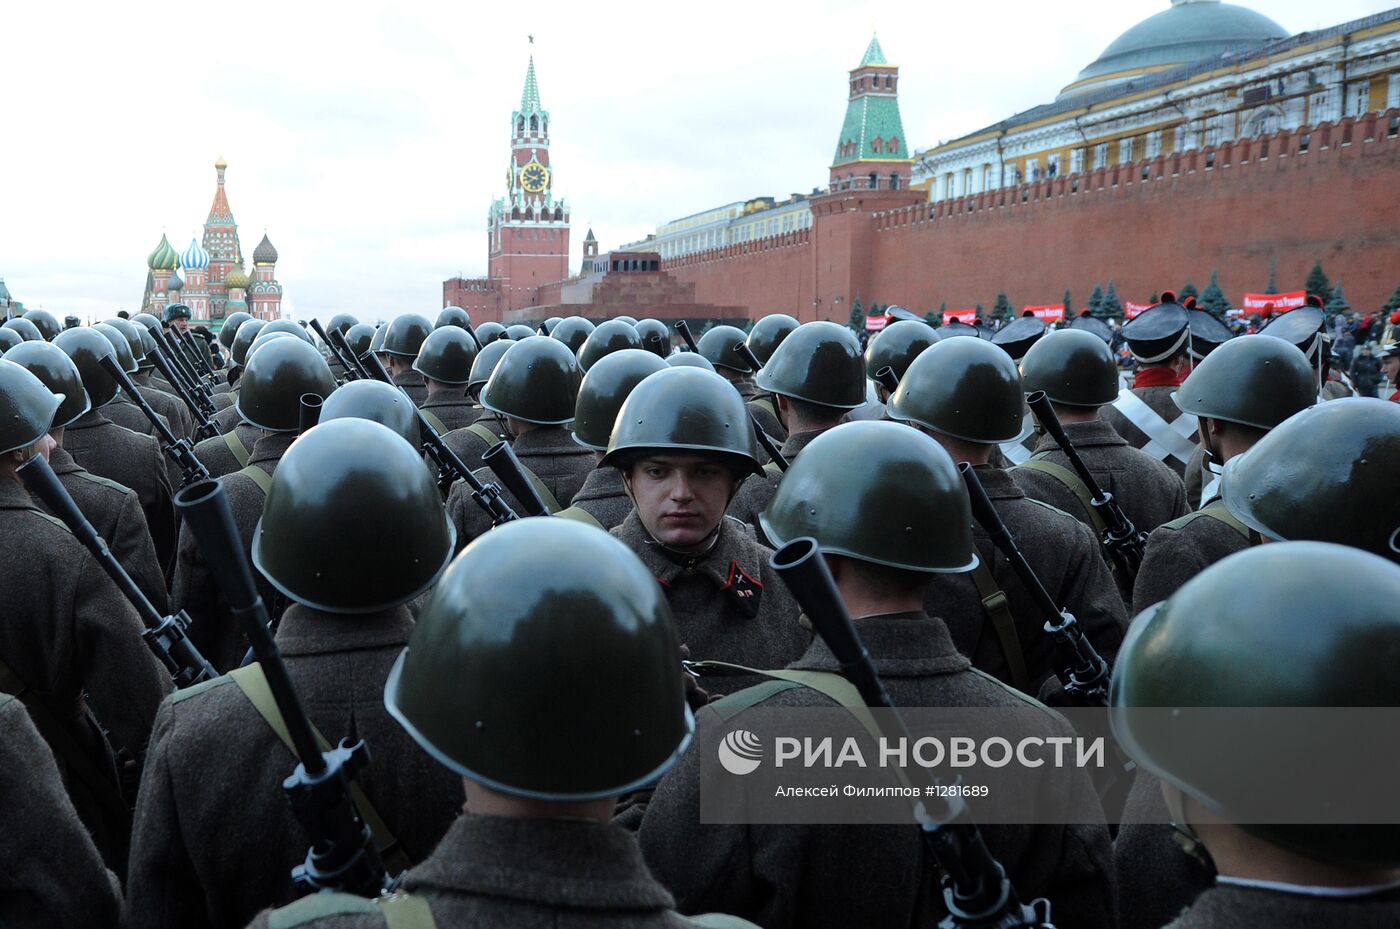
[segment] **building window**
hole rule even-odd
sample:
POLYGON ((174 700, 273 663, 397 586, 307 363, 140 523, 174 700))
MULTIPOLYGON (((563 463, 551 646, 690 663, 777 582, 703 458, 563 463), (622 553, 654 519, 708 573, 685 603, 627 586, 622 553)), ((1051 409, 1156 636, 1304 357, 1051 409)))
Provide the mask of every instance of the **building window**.
POLYGON ((1146 157, 1151 158, 1155 157, 1161 154, 1161 150, 1162 134, 1161 129, 1147 134, 1146 140, 1146 157))
POLYGON ((890 138, 888 145, 888 151, 892 154, 897 154, 899 150, 900 141, 897 136, 890 138))
POLYGON ((1351 104, 1350 115, 1357 116, 1363 115, 1370 110, 1369 101, 1370 84, 1369 80, 1353 85, 1349 96, 1351 104))
POLYGON ((899 189, 900 185, 900 176, 896 173, 892 173, 890 176, 890 189, 895 190, 899 189))
POLYGON ((1059 174, 1060 158, 1060 154, 1057 153, 1047 156, 1047 172, 1046 176, 1051 179, 1055 178, 1059 174))
POLYGON ((1040 172, 1038 158, 1031 158, 1026 160, 1024 180, 1033 182, 1039 180, 1040 172))
POLYGON ((1400 107, 1400 72, 1390 74, 1388 81, 1387 100, 1386 107, 1388 109, 1400 107))
POLYGON ((885 78, 885 89, 893 89, 893 77, 888 74, 885 78))
POLYGON ((877 137, 872 141, 871 146, 872 152, 876 154, 883 154, 884 148, 884 142, 882 138, 877 137))
POLYGON ((1119 141, 1119 154, 1118 161, 1125 164, 1133 161, 1133 138, 1124 138, 1119 141))
POLYGON ((1093 168, 1098 169, 1106 167, 1108 162, 1108 156, 1109 144, 1106 142, 1095 145, 1094 155, 1093 168))
POLYGON ((1080 173, 1084 168, 1085 150, 1082 148, 1075 148, 1071 150, 1070 169, 1071 173, 1080 173))

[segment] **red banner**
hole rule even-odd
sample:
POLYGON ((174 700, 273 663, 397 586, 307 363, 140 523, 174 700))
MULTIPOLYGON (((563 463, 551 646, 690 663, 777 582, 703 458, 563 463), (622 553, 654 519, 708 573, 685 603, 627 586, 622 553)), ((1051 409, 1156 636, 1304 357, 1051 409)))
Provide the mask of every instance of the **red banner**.
POLYGON ((890 317, 883 315, 878 315, 874 316, 867 316, 865 320, 865 330, 871 332, 882 330, 890 321, 890 317))
POLYGON ((1063 321, 1065 317, 1065 304, 1055 304, 1053 305, 1029 306, 1023 307, 1023 315, 1028 312, 1036 318, 1048 323, 1063 321))
POLYGON ((1261 314, 1271 311, 1279 313, 1300 307, 1306 304, 1306 291, 1301 291, 1279 294, 1257 294, 1245 293, 1242 308, 1246 314, 1261 314))
POLYGON ((1128 301, 1124 301, 1124 313, 1125 319, 1132 319, 1156 304, 1139 304, 1128 301))
POLYGON ((977 317, 977 312, 974 307, 973 309, 963 309, 946 311, 942 315, 942 320, 945 325, 954 320, 968 324, 972 324, 977 317))

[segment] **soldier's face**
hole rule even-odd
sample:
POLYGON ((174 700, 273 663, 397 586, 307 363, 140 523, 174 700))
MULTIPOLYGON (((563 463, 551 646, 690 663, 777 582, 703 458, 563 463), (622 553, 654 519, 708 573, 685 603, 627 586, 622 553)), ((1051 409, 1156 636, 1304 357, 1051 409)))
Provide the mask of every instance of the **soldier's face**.
POLYGON ((178 329, 183 332, 188 330, 188 320, 182 317, 178 317, 170 322, 173 327, 178 329))
POLYGON ((1400 386, 1400 357, 1384 358, 1382 365, 1386 377, 1399 388, 1400 386))
POLYGON ((639 518, 653 538, 666 545, 683 550, 703 543, 719 525, 735 489, 736 479, 726 466, 704 457, 695 455, 660 455, 642 459, 634 465, 627 477, 639 518))

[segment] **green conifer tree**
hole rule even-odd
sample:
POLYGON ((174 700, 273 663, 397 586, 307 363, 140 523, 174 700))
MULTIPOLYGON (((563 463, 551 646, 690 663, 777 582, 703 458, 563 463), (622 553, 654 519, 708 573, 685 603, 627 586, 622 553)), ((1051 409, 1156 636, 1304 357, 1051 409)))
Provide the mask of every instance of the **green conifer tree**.
POLYGON ((1115 282, 1111 279, 1100 305, 1099 315, 1104 318, 1114 318, 1123 316, 1123 306, 1117 295, 1115 282))
POLYGON ((1182 289, 1177 295, 1179 301, 1184 301, 1188 296, 1193 297, 1199 297, 1199 292, 1193 283, 1188 281, 1182 289))
POLYGON ((1070 289, 1066 289, 1062 298, 1062 302, 1064 306, 1064 311, 1066 319, 1070 318, 1074 315, 1073 311, 1071 293, 1070 289))
POLYGON ((1212 272, 1210 283, 1200 297, 1200 307, 1218 317, 1222 317, 1229 308, 1229 303, 1223 293, 1218 281, 1218 270, 1212 272))
POLYGON ((1087 306, 1092 316, 1099 316, 1103 298, 1103 293, 1101 287, 1096 284, 1089 298, 1087 306))
POLYGON ((1014 308, 1005 293, 998 293, 992 311, 992 317, 996 319, 1005 320, 1014 317, 1014 308))
POLYGON ((863 305, 858 297, 853 301, 848 321, 848 327, 858 334, 864 330, 864 323, 865 315, 863 305))
POLYGON ((1351 307, 1344 295, 1340 280, 1337 285, 1332 289, 1331 298, 1325 305, 1324 309, 1329 315, 1333 316, 1350 311, 1351 307))
POLYGON ((1331 300, 1332 290, 1330 282, 1322 267, 1320 259, 1318 259, 1306 278, 1305 289, 1309 294, 1314 294, 1321 298, 1325 304, 1331 300))

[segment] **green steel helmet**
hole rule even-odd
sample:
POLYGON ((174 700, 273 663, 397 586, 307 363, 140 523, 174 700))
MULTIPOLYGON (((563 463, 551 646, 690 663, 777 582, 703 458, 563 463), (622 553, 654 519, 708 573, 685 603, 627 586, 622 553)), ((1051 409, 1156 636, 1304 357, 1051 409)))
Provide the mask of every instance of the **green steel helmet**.
POLYGON ((577 801, 617 796, 654 781, 673 766, 689 745, 695 723, 684 698, 677 634, 663 589, 635 554, 607 532, 567 519, 523 519, 503 525, 468 545, 445 572, 414 626, 409 644, 394 666, 385 687, 385 707, 430 755, 455 772, 503 793, 551 801, 577 801))
POLYGON ((187 305, 179 303, 167 305, 164 311, 163 318, 164 322, 168 324, 177 319, 191 319, 191 311, 187 305))
POLYGON ((114 327, 105 323, 100 323, 91 327, 110 342, 115 353, 119 365, 124 372, 128 374, 136 373, 138 369, 138 364, 123 333, 114 327))
POLYGON ((3 323, 3 328, 14 331, 23 341, 45 341, 41 332, 34 322, 23 317, 13 317, 3 323))
POLYGON ((718 374, 688 367, 670 367, 649 376, 634 387, 619 411, 602 464, 625 467, 633 452, 661 450, 715 454, 734 461, 743 470, 761 474, 757 441, 747 406, 733 385, 718 374))
POLYGON ((376 327, 369 346, 369 351, 376 354, 381 352, 383 344, 388 328, 387 324, 383 323, 379 323, 376 327))
POLYGON ((227 350, 231 350, 239 328, 246 322, 254 318, 248 313, 240 311, 228 315, 224 320, 218 333, 218 339, 221 345, 227 350))
POLYGON ((475 331, 480 342, 483 347, 504 337, 507 328, 500 323, 493 321, 487 321, 476 327, 475 331))
POLYGON ((506 328, 503 338, 507 338, 513 341, 519 341, 539 334, 536 330, 527 325, 521 324, 514 324, 506 328))
POLYGON ((927 349, 914 360, 889 401, 888 412, 892 419, 913 423, 954 439, 975 443, 990 444, 1013 441, 1021 436, 1026 408, 1021 378, 1015 362, 1001 347, 982 339, 955 338, 941 341, 927 349))
POLYGON ((230 350, 230 355, 233 362, 238 365, 246 364, 246 356, 253 342, 267 323, 261 319, 252 318, 242 324, 234 338, 230 350))
POLYGON ((479 391, 489 380, 495 368, 501 359, 514 343, 509 340, 497 340, 490 343, 485 343, 477 355, 472 365, 467 386, 469 394, 474 390, 479 391))
POLYGON ((39 331, 43 339, 51 342, 64 327, 52 313, 41 309, 34 309, 24 312, 23 318, 29 320, 39 331))
POLYGON ((766 364, 776 349, 787 336, 799 327, 798 321, 791 316, 784 314, 771 314, 761 318, 754 323, 745 341, 747 346, 762 364, 766 364))
POLYGON ((818 405, 839 409, 854 409, 866 403, 866 372, 859 339, 846 327, 825 320, 801 325, 785 339, 755 378, 755 382, 761 389, 818 405))
POLYGON ((643 343, 635 328, 630 324, 617 319, 611 319, 600 324, 589 334, 577 354, 582 370, 587 371, 603 357, 611 353, 628 349, 643 349, 643 343))
POLYGON ((269 322, 260 330, 260 334, 283 332, 293 335, 310 345, 314 345, 314 341, 304 326, 291 319, 276 319, 269 322))
POLYGON ((572 421, 581 377, 578 361, 563 343, 545 336, 536 335, 512 342, 495 367, 481 395, 482 408, 499 415, 541 425, 561 425, 572 421))
POLYGON ((332 316, 326 326, 327 333, 334 331, 338 331, 343 335, 359 322, 357 318, 351 314, 342 312, 332 316))
POLYGON ((107 325, 121 333, 127 342, 128 348, 139 367, 151 367, 152 363, 146 360, 147 347, 142 335, 149 335, 145 329, 129 320, 118 317, 114 317, 103 321, 103 325, 107 325))
POLYGON ((465 386, 470 381, 470 373, 478 351, 476 343, 464 328, 451 324, 434 329, 423 342, 413 368, 424 376, 440 383, 465 386))
POLYGON ((1026 393, 1044 391, 1052 402, 1066 406, 1097 407, 1113 402, 1119 394, 1119 373, 1108 345, 1090 332, 1079 329, 1061 329, 1047 334, 1031 347, 1021 361, 1022 385, 1026 393))
POLYGON ((71 358, 78 370, 92 408, 100 408, 112 402, 120 391, 118 384, 101 366, 101 359, 109 354, 115 356, 114 344, 92 326, 62 331, 53 343, 71 358))
POLYGON ((38 378, 50 392, 63 399, 53 416, 51 428, 65 427, 87 412, 91 406, 79 372, 74 362, 64 351, 55 345, 44 342, 25 342, 6 352, 4 360, 21 365, 38 378))
POLYGON ((936 330, 925 322, 914 320, 898 320, 888 325, 868 342, 864 357, 865 369, 868 376, 873 377, 884 367, 892 368, 896 377, 902 380, 914 359, 940 339, 936 330))
POLYGON ((696 352, 686 351, 676 351, 665 359, 668 365, 674 367, 693 367, 715 373, 715 367, 702 355, 696 352))
POLYGON ((7 351, 25 341, 19 333, 12 329, 0 327, 0 353, 7 351))
MULTIPOLYGON (((421 448, 421 434, 416 408, 406 394, 398 387, 372 379, 360 379, 341 385, 323 403, 319 418, 320 423, 349 418, 373 421, 388 428, 411 445, 416 450, 421 448)), ((418 462, 421 469, 422 458, 418 462)))
POLYGON ((21 365, 5 359, 0 359, 0 455, 28 448, 40 440, 52 427, 56 413, 66 398, 50 391, 38 377, 21 365))
POLYGON ((335 382, 326 362, 317 349, 308 343, 292 338, 275 336, 247 356, 244 372, 240 379, 238 396, 234 404, 240 417, 251 426, 270 432, 293 432, 298 431, 300 419, 300 397, 309 393, 328 399, 335 388, 335 382))
POLYGON ((613 318, 635 327, 638 321, 636 318, 626 314, 613 317, 613 318))
POLYGON ((140 363, 142 368, 154 368, 153 358, 159 348, 154 336, 149 329, 138 324, 133 324, 135 329, 139 336, 143 352, 143 359, 140 363))
POLYGON ((434 329, 442 328, 446 326, 453 326, 464 330, 471 324, 470 315, 467 310, 454 305, 450 305, 441 310, 434 323, 434 329))
POLYGON ((1222 342, 1200 361, 1172 396, 1179 409, 1200 417, 1222 420, 1266 430, 1273 428, 1296 413, 1317 403, 1317 388, 1315 375, 1305 355, 1295 346, 1281 339, 1247 336, 1222 342))
POLYGON ((1335 794, 1296 762, 1303 757, 1326 758, 1356 802, 1393 807, 1393 774, 1375 765, 1371 740, 1338 736, 1335 721, 1320 725, 1317 714, 1299 714, 1283 739, 1271 733, 1252 738, 1238 726, 1207 725, 1194 708, 1400 707, 1400 678, 1394 671, 1400 656, 1400 567, 1353 548, 1314 541, 1251 547, 1209 567, 1164 601, 1135 618, 1115 660, 1110 689, 1110 718, 1117 741, 1144 768, 1225 819, 1263 839, 1307 857, 1350 867, 1394 867, 1400 864, 1400 824, 1325 825, 1335 794), (1292 824, 1260 824, 1251 816, 1260 795, 1282 791, 1299 814, 1292 824))
POLYGON ((360 323, 351 327, 345 334, 345 341, 357 358, 362 357, 369 352, 371 343, 375 334, 375 328, 372 324, 360 323))
POLYGON ((245 356, 245 363, 250 358, 264 345, 276 340, 296 338, 291 333, 284 330, 275 330, 269 331, 265 329, 253 339, 245 356))
POLYGON ((545 319, 540 325, 540 334, 545 335, 551 334, 555 326, 561 321, 563 317, 555 316, 545 319))
POLYGON ((571 316, 563 319, 550 331, 550 337, 563 341, 577 355, 588 337, 596 327, 588 320, 578 316, 571 316))
POLYGON ((651 352, 634 349, 625 349, 606 356, 598 361, 585 375, 579 388, 573 425, 573 438, 579 444, 599 452, 605 452, 620 408, 634 387, 648 376, 668 367, 664 361, 651 352))
POLYGON ((634 328, 641 341, 643 349, 656 355, 661 358, 665 358, 671 352, 670 329, 664 322, 656 319, 648 318, 638 321, 634 328))
POLYGON ((1325 541, 1353 546, 1400 562, 1400 493, 1395 493, 1395 480, 1400 471, 1400 404, 1358 396, 1319 403, 1288 418, 1247 451, 1226 461, 1221 487, 1224 504, 1235 517, 1264 536, 1277 541, 1325 541))
POLYGON ((455 532, 431 473, 425 468, 420 452, 387 427, 364 418, 343 418, 321 423, 297 439, 278 462, 252 542, 252 562, 274 587, 295 602, 326 612, 351 614, 375 612, 404 604, 429 589, 446 567, 454 552, 455 532))
POLYGON ((860 421, 840 425, 821 434, 791 463, 767 509, 758 518, 765 533, 776 547, 807 535, 816 538, 822 551, 876 564, 915 572, 950 573, 970 571, 979 564, 971 533, 973 520, 965 485, 951 456, 930 437, 896 422, 860 421))
POLYGON ((718 325, 711 328, 700 336, 697 342, 697 350, 717 368, 724 368, 746 375, 753 375, 755 371, 746 358, 734 351, 734 346, 746 342, 746 334, 739 328, 728 325, 718 325))
POLYGON ((132 317, 132 321, 142 326, 148 330, 154 332, 162 331, 161 321, 154 315, 150 313, 141 313, 132 317))

